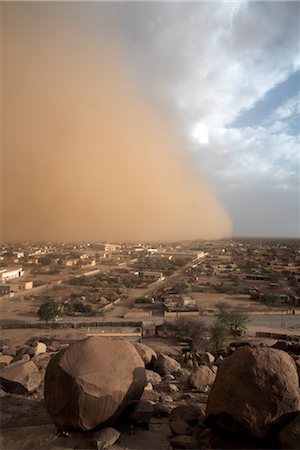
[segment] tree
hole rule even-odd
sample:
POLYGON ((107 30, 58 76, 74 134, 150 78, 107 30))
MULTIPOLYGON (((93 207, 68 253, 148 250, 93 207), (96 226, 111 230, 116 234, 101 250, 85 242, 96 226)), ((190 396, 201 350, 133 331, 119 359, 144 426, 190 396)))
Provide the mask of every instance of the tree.
POLYGON ((281 303, 281 299, 279 295, 275 294, 263 294, 260 299, 261 303, 262 303, 266 306, 268 306, 271 311, 272 307, 279 305, 281 303))
POLYGON ((233 310, 226 302, 217 304, 217 307, 219 311, 217 315, 217 322, 224 325, 233 336, 235 338, 246 329, 246 323, 250 320, 247 314, 237 311, 233 310))
POLYGON ((228 335, 228 329, 225 324, 215 321, 209 330, 211 339, 213 345, 216 350, 223 346, 224 341, 228 335))
POLYGON ((75 312, 81 313, 89 315, 94 315, 94 312, 92 306, 88 304, 83 303, 82 301, 78 300, 71 304, 71 309, 75 312))
POLYGON ((46 324, 51 320, 55 321, 54 320, 59 313, 60 309, 59 305, 53 301, 42 304, 37 311, 38 317, 39 315, 40 320, 45 320, 46 324))
POLYGON ((179 316, 171 323, 169 323, 170 330, 174 332, 175 335, 179 338, 186 339, 190 340, 190 347, 191 351, 193 351, 204 342, 205 338, 205 332, 208 330, 202 320, 198 317, 189 317, 179 316))

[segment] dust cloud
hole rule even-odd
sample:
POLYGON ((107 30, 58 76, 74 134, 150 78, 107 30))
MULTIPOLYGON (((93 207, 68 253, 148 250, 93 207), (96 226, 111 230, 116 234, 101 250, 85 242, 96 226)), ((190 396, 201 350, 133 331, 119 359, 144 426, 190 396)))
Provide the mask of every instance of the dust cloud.
POLYGON ((146 100, 141 89, 136 84, 124 50, 119 39, 108 39, 103 29, 96 37, 83 28, 67 26, 57 15, 51 16, 40 8, 37 15, 25 7, 6 4, 3 15, 3 156, 3 193, 3 239, 7 241, 41 240, 68 241, 155 241, 199 238, 210 239, 228 236, 231 231, 230 220, 209 187, 194 174, 185 163, 184 143, 171 120, 146 100))

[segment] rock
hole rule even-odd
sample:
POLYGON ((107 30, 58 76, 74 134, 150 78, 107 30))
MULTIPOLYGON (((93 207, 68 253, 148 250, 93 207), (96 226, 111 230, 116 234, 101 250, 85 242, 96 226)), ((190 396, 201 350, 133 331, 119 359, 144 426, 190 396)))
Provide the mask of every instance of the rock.
POLYGON ((154 386, 154 389, 159 392, 166 392, 170 393, 174 392, 178 392, 179 390, 176 384, 164 381, 159 384, 154 386))
POLYGON ((181 365, 174 359, 166 355, 162 354, 160 354, 157 359, 153 364, 154 370, 162 376, 169 374, 173 374, 177 372, 181 369, 181 365))
POLYGON ((39 369, 46 369, 47 366, 50 360, 52 355, 50 353, 46 352, 46 353, 39 354, 32 358, 32 361, 36 364, 39 369))
POLYGON ((170 414, 170 421, 174 421, 181 420, 189 424, 194 424, 198 423, 199 416, 203 416, 204 415, 204 411, 202 407, 196 404, 190 404, 186 405, 181 405, 173 409, 170 414))
POLYGON ((210 353, 209 352, 205 352, 205 353, 201 355, 200 360, 200 364, 205 365, 210 365, 215 361, 215 357, 210 353))
POLYGON ((213 365, 211 366, 211 370, 215 375, 217 373, 218 369, 219 368, 215 365, 213 365))
POLYGON ((286 449, 300 449, 300 411, 299 411, 292 421, 287 425, 283 428, 279 434, 278 438, 281 448, 286 449))
POLYGON ((93 440, 97 449, 98 450, 102 450, 106 449, 110 447, 117 442, 120 437, 120 432, 117 430, 113 428, 109 427, 101 429, 93 434, 93 440))
POLYGON ((34 392, 36 390, 37 390, 41 383, 41 377, 38 370, 37 366, 31 361, 17 361, 19 362, 12 363, 0 371, 0 384, 3 389, 8 392, 18 394, 22 394, 34 392))
POLYGON ((232 355, 224 360, 220 366, 213 386, 209 394, 206 411, 207 417, 206 422, 208 426, 222 428, 230 432, 237 425, 257 438, 266 438, 273 425, 281 416, 300 409, 300 400, 298 382, 298 376, 294 362, 288 354, 280 350, 260 347, 245 347, 238 350, 232 355))
POLYGON ((33 356, 36 356, 41 354, 46 353, 47 349, 47 345, 42 342, 37 342, 35 346, 32 348, 34 353, 33 356))
POLYGON ((222 362, 224 360, 223 356, 220 355, 220 356, 215 359, 214 364, 214 365, 218 367, 222 362))
POLYGON ((190 377, 191 373, 191 371, 186 368, 182 367, 179 371, 180 378, 184 380, 186 380, 190 377))
POLYGON ((157 359, 157 355, 155 351, 153 349, 146 345, 141 343, 134 343, 134 345, 139 354, 144 362, 144 363, 146 367, 150 365, 157 359))
POLYGON ((170 395, 162 394, 164 395, 160 395, 160 401, 164 403, 173 403, 173 399, 170 395))
POLYGON ((188 369, 192 369, 194 368, 194 364, 192 360, 189 359, 188 361, 187 359, 186 366, 188 369))
POLYGON ((148 382, 144 389, 144 391, 152 391, 153 389, 153 385, 152 384, 148 382))
POLYGON ((29 355, 30 351, 30 347, 28 345, 24 345, 20 347, 19 347, 16 352, 16 356, 21 356, 27 354, 29 355))
POLYGON ((174 375, 170 374, 168 374, 163 377, 164 381, 173 381, 175 379, 174 375))
POLYGON ((154 409, 152 404, 148 401, 140 400, 135 403, 133 412, 130 414, 129 419, 138 424, 148 424, 152 418, 154 409))
POLYGON ((172 409, 169 405, 166 404, 161 402, 158 402, 154 404, 154 408, 153 415, 155 417, 164 417, 169 415, 172 409))
POLYGON ((159 384, 162 380, 161 376, 157 373, 151 370, 146 369, 146 374, 147 382, 149 382, 153 385, 155 385, 159 384))
POLYGON ((178 435, 188 435, 192 434, 192 431, 189 425, 185 422, 183 420, 177 419, 178 420, 170 421, 169 420, 169 425, 173 434, 178 435))
POLYGON ((153 390, 149 391, 144 390, 144 391, 141 397, 141 400, 150 401, 155 401, 153 402, 159 401, 160 397, 160 393, 156 391, 153 390))
POLYGON ((14 357, 12 362, 14 363, 17 362, 25 362, 30 361, 30 357, 29 354, 21 354, 19 355, 14 357))
POLYGON ((73 344, 61 351, 51 359, 47 367, 45 377, 45 400, 47 411, 59 430, 90 430, 98 426, 114 423, 123 411, 130 401, 138 400, 143 392, 146 382, 144 363, 133 345, 122 339, 115 339, 90 337, 73 344))
POLYGON ((191 386, 195 388, 201 392, 206 392, 207 388, 211 386, 214 382, 216 376, 209 367, 205 366, 199 366, 198 368, 194 369, 191 375, 190 374, 189 382, 191 386))
POLYGON ((2 354, 4 355, 8 355, 14 357, 16 356, 16 348, 11 346, 5 345, 3 345, 2 350, 2 354))
POLYGON ((12 362, 13 358, 11 355, 3 355, 1 356, 0 357, 0 364, 3 364, 5 366, 9 365, 12 362))
POLYGON ((68 347, 70 345, 67 343, 60 343, 59 341, 53 340, 47 347, 47 351, 50 352, 57 352, 63 349, 68 347))
POLYGON ((194 437, 186 435, 177 435, 179 436, 175 436, 170 440, 172 447, 176 448, 185 449, 195 449, 199 448, 198 445, 198 444, 194 437))

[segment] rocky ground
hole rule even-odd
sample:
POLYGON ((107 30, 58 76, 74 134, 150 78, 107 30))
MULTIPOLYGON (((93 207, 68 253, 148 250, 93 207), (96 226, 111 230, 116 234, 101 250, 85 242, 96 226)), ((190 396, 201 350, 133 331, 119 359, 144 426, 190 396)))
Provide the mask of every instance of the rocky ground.
MULTIPOLYGON (((113 428, 104 426, 97 431, 58 430, 47 411, 44 395, 44 381, 48 363, 65 348, 72 348, 72 341, 55 339, 50 336, 40 336, 21 345, 12 346, 7 342, 1 342, 0 368, 1 396, 1 448, 5 450, 16 449, 101 449, 122 450, 129 449, 170 450, 174 448, 199 449, 221 449, 300 448, 300 401, 299 390, 300 346, 277 343, 274 349, 258 343, 239 342, 213 353, 188 353, 181 355, 177 352, 171 356, 156 351, 142 344, 136 344, 136 348, 146 367, 146 379, 144 391, 140 400, 130 402, 113 424, 113 428)), ((71 381, 76 383, 76 374, 71 381)))

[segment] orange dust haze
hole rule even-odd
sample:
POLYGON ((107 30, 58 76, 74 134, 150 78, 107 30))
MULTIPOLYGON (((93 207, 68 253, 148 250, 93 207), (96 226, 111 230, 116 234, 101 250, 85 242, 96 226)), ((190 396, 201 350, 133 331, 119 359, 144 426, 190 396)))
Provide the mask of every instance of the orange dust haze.
POLYGON ((185 162, 184 143, 169 117, 143 97, 142 89, 134 80, 122 43, 117 34, 113 41, 102 28, 96 37, 83 28, 76 29, 57 15, 51 15, 38 4, 39 14, 31 14, 31 9, 19 4, 3 4, 3 97, 2 101, 3 123, 2 185, 3 215, 2 219, 3 239, 7 241, 75 240, 86 241, 148 241, 177 240, 199 238, 210 239, 228 236, 232 230, 230 220, 209 187, 192 173, 185 162))

